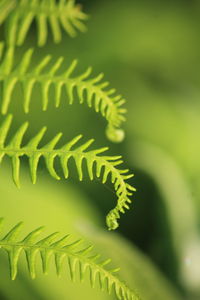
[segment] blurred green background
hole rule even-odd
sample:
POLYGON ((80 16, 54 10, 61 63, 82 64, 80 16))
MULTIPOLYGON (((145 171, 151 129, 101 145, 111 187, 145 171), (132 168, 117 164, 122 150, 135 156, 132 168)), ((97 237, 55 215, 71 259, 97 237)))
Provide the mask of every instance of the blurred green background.
MULTIPOLYGON (((26 140, 45 124, 49 127, 46 140, 61 130, 64 134, 63 142, 82 132, 85 139, 95 137, 96 146, 109 146, 111 155, 123 155, 124 163, 136 176, 129 181, 138 189, 133 198, 132 209, 122 216, 118 232, 107 233, 103 217, 114 204, 115 198, 110 185, 102 186, 97 180, 91 183, 88 178, 80 184, 74 171, 69 181, 56 182, 47 175, 42 161, 37 185, 32 186, 27 176, 25 160, 21 191, 17 191, 10 178, 8 163, 4 163, 0 173, 1 180, 0 193, 2 202, 1 215, 6 217, 8 225, 21 220, 26 221, 27 230, 45 224, 49 230, 59 230, 63 233, 72 232, 76 236, 82 235, 95 243, 100 252, 112 258, 114 263, 122 267, 121 276, 133 289, 135 286, 144 299, 174 300, 178 299, 195 300, 200 299, 200 158, 200 100, 200 2, 196 0, 147 1, 143 0, 87 1, 82 0, 84 11, 90 15, 87 25, 89 31, 72 40, 63 33, 63 41, 58 45, 54 45, 50 36, 46 47, 35 50, 33 66, 46 54, 52 53, 55 60, 60 54, 65 57, 66 67, 75 57, 80 61, 77 74, 90 65, 94 67, 94 75, 103 71, 107 80, 127 99, 127 121, 124 125, 126 137, 122 144, 111 144, 104 135, 105 121, 91 109, 77 103, 68 107, 64 94, 59 110, 53 107, 53 92, 50 107, 46 112, 41 112, 40 92, 35 88, 31 109, 31 115, 24 115, 22 108, 21 88, 17 88, 10 110, 16 115, 13 129, 26 120, 30 120, 31 124, 26 140)), ((109 296, 96 290, 91 290, 87 284, 74 286, 65 279, 56 279, 55 275, 40 276, 33 283, 28 277, 22 263, 20 276, 14 283, 10 283, 8 276, 1 276, 1 289, 2 299, 81 299, 115 299, 114 295, 109 296)), ((23 47, 17 49, 18 61, 26 49, 36 44, 35 27, 32 26, 31 32, 23 47)), ((3 259, 1 268, 8 272, 3 259)))

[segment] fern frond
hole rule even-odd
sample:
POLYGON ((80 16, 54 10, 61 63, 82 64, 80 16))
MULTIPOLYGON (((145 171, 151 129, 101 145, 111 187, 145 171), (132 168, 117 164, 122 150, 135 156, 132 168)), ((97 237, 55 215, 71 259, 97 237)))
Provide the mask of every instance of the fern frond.
POLYGON ((0 82, 2 82, 3 89, 1 103, 1 110, 3 114, 7 113, 11 100, 14 88, 17 83, 20 83, 23 91, 23 102, 24 110, 27 114, 29 110, 32 93, 35 85, 39 83, 42 95, 42 106, 43 110, 47 109, 49 102, 49 91, 51 86, 54 86, 55 96, 55 106, 59 108, 62 90, 64 87, 68 97, 69 104, 73 104, 76 96, 78 99, 80 104, 86 102, 89 107, 93 107, 97 113, 99 111, 108 122, 107 133, 108 138, 115 142, 120 142, 123 138, 123 131, 119 129, 122 123, 125 119, 124 114, 127 111, 122 107, 125 102, 121 95, 116 95, 115 89, 107 88, 110 83, 102 81, 103 75, 102 73, 95 77, 91 78, 89 77, 92 71, 90 67, 81 75, 73 77, 72 74, 77 64, 76 60, 73 61, 66 71, 60 74, 58 72, 60 69, 63 61, 63 57, 60 57, 53 65, 49 66, 49 63, 51 59, 50 55, 44 57, 34 68, 30 68, 31 61, 32 61, 33 49, 30 49, 26 52, 17 66, 14 65, 14 47, 9 47, 1 61, 0 68, 0 82), (50 69, 46 70, 47 66, 50 69))
POLYGON ((3 1, 0 5, 1 10, 0 11, 0 24, 7 20, 9 24, 8 28, 9 42, 10 44, 19 46, 23 44, 26 37, 33 21, 36 21, 37 25, 38 35, 38 46, 44 46, 47 40, 48 34, 48 24, 50 26, 55 44, 56 43, 60 42, 62 38, 62 28, 72 37, 76 36, 78 30, 83 32, 87 30, 83 22, 83 21, 87 19, 87 15, 80 10, 80 5, 76 5, 74 0, 14 0, 3 1))
POLYGON ((16 0, 1 0, 0 3, 0 25, 2 24, 9 15, 14 8, 16 4, 16 0))
MULTIPOLYGON (((129 300, 138 300, 140 299, 136 292, 134 292, 114 274, 119 271, 119 268, 112 269, 108 268, 108 264, 112 261, 110 259, 104 260, 100 260, 100 256, 92 253, 93 247, 92 245, 86 246, 83 244, 83 240, 79 239, 72 242, 68 242, 69 234, 59 239, 57 231, 38 241, 37 240, 44 228, 45 227, 40 227, 29 233, 23 240, 19 240, 19 236, 23 222, 20 222, 9 231, 0 241, 0 248, 6 251, 8 255, 11 277, 13 281, 16 278, 18 269, 18 262, 21 255, 24 251, 30 276, 34 279, 36 276, 36 264, 38 260, 38 254, 40 254, 44 274, 47 274, 49 270, 49 265, 52 259, 54 259, 57 273, 60 277, 63 266, 67 261, 71 279, 74 282, 77 278, 77 271, 80 276, 79 280, 82 281, 88 276, 87 272, 89 269, 91 287, 97 286, 97 279, 102 290, 107 290, 110 294, 113 288, 118 299, 129 300)), ((4 219, 0 219, 1 224, 4 219)))
POLYGON ((120 219, 120 213, 125 213, 125 209, 129 209, 130 197, 135 189, 125 181, 133 176, 133 175, 128 174, 129 170, 121 170, 116 167, 123 162, 120 156, 99 156, 99 154, 105 152, 108 148, 106 147, 99 149, 88 151, 89 146, 95 141, 92 139, 79 146, 75 145, 81 139, 82 135, 76 137, 58 149, 55 148, 62 135, 61 133, 57 134, 49 143, 42 147, 38 147, 40 142, 42 139, 46 130, 46 127, 42 128, 37 135, 32 138, 26 145, 22 146, 23 137, 27 130, 28 126, 27 122, 22 125, 8 143, 6 145, 6 140, 12 121, 12 117, 10 114, 5 120, 0 128, 0 164, 5 156, 9 156, 12 161, 13 175, 13 179, 18 188, 20 184, 19 174, 20 172, 20 158, 25 155, 29 160, 30 172, 33 183, 36 183, 38 165, 40 158, 43 157, 45 161, 47 170, 51 176, 58 180, 60 179, 55 169, 54 165, 56 157, 58 157, 65 177, 67 179, 69 175, 68 164, 70 157, 74 160, 80 181, 83 180, 83 162, 85 161, 87 165, 88 173, 90 180, 93 180, 94 176, 102 177, 102 183, 106 183, 110 175, 118 199, 116 207, 108 213, 106 220, 109 229, 116 229, 118 225, 117 219, 120 219))

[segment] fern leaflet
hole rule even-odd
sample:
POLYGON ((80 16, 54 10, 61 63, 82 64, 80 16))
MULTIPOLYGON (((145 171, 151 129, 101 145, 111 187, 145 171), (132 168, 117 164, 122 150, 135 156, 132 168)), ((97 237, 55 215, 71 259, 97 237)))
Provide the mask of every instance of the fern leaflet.
POLYGON ((126 111, 122 106, 125 102, 121 95, 116 95, 115 89, 104 89, 110 84, 107 82, 102 82, 103 75, 102 73, 92 79, 88 78, 93 70, 90 66, 83 74, 75 77, 71 76, 77 64, 77 60, 74 60, 65 72, 61 74, 57 73, 59 70, 63 61, 63 57, 61 57, 50 67, 48 71, 44 71, 44 68, 48 67, 51 56, 49 55, 43 58, 39 64, 35 67, 30 69, 31 60, 32 60, 33 49, 29 49, 24 55, 18 65, 14 66, 14 47, 9 47, 0 65, 0 82, 2 82, 3 88, 1 104, 1 110, 3 114, 7 113, 13 92, 14 88, 18 82, 21 84, 24 99, 23 104, 25 112, 28 113, 30 105, 31 97, 35 85, 39 83, 42 95, 42 104, 43 110, 47 109, 49 101, 49 91, 51 86, 53 86, 55 91, 55 106, 59 107, 63 87, 65 87, 69 100, 69 104, 73 104, 75 96, 75 92, 78 97, 80 105, 86 101, 89 107, 94 107, 97 112, 101 112, 102 116, 106 118, 108 125, 106 132, 109 139, 115 142, 120 142, 123 138, 123 131, 119 128, 124 120, 125 122, 124 114, 126 111))
MULTIPOLYGON (((99 279, 99 283, 102 290, 107 290, 110 294, 113 288, 118 299, 131 300, 140 300, 139 296, 128 288, 126 284, 116 277, 115 273, 119 271, 120 268, 110 269, 106 266, 112 261, 110 259, 104 260, 99 259, 100 255, 94 254, 92 252, 93 246, 91 245, 87 246, 83 245, 83 240, 79 239, 68 243, 69 235, 63 237, 58 239, 58 232, 55 232, 42 239, 37 241, 38 236, 40 235, 44 228, 45 227, 40 227, 29 233, 23 240, 19 240, 19 235, 22 226, 22 222, 20 222, 7 233, 0 241, 0 248, 5 250, 8 254, 11 275, 12 281, 16 278, 18 267, 18 262, 21 254, 25 251, 29 273, 32 278, 36 277, 36 270, 37 255, 40 254, 42 263, 43 271, 46 275, 48 273, 50 260, 54 258, 58 276, 60 276, 65 260, 68 264, 71 278, 74 283, 76 276, 76 271, 78 270, 80 275, 80 279, 82 282, 87 275, 87 271, 89 268, 90 276, 90 283, 93 288, 97 283, 97 278, 99 279)), ((4 219, 0 219, 0 226, 3 220, 4 219)))
POLYGON ((14 0, 9 0, 11 1, 5 0, 1 0, 0 3, 0 25, 2 24, 14 8, 16 4, 16 1, 14 0))
POLYGON ((104 152, 109 148, 105 147, 100 149, 86 151, 91 144, 95 141, 92 139, 84 143, 83 145, 74 147, 82 136, 80 135, 71 140, 59 149, 55 148, 62 135, 61 133, 57 134, 49 143, 42 147, 38 148, 38 146, 43 137, 47 127, 42 128, 37 135, 32 138, 25 146, 21 146, 23 138, 28 126, 27 122, 22 125, 7 145, 5 145, 7 135, 11 125, 12 117, 10 114, 5 120, 0 128, 0 164, 5 156, 9 156, 12 160, 13 176, 14 183, 19 187, 20 183, 19 177, 20 169, 20 158, 25 155, 29 160, 30 172, 33 183, 36 183, 38 165, 40 158, 43 157, 45 161, 47 169, 51 176, 58 180, 60 179, 55 169, 54 165, 56 157, 59 158, 65 178, 69 177, 68 162, 71 157, 74 160, 80 181, 83 180, 83 161, 85 161, 87 165, 88 173, 90 179, 93 180, 94 174, 98 177, 102 176, 102 183, 106 183, 110 174, 111 178, 111 181, 114 185, 115 190, 118 198, 116 207, 109 212, 106 218, 106 222, 109 229, 116 229, 118 225, 117 219, 120 219, 120 213, 125 213, 125 209, 129 209, 130 197, 135 189, 125 181, 134 175, 128 174, 128 169, 122 170, 115 167, 122 163, 121 156, 99 156, 99 154, 104 152))
POLYGON ((76 36, 76 30, 79 30, 83 32, 87 30, 83 22, 83 21, 87 19, 87 15, 82 12, 79 5, 75 5, 75 0, 58 0, 60 1, 52 0, 10 0, 4 1, 0 5, 0 24, 8 19, 9 26, 8 35, 8 39, 10 44, 19 46, 23 44, 26 37, 33 21, 36 21, 38 30, 38 46, 44 46, 46 43, 48 35, 48 25, 50 25, 53 37, 55 43, 61 42, 62 35, 61 28, 63 29, 72 37, 76 36))

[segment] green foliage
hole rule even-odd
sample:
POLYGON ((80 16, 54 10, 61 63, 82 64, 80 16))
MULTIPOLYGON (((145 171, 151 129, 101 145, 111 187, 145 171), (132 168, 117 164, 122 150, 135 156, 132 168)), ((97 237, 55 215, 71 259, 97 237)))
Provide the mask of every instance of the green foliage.
POLYGON ((49 143, 40 148, 38 146, 42 139, 46 130, 46 127, 42 128, 37 135, 30 140, 27 145, 21 147, 23 138, 28 126, 28 122, 24 123, 17 131, 6 146, 6 140, 12 121, 12 117, 10 114, 5 120, 0 129, 0 163, 6 155, 12 158, 13 177, 15 184, 19 187, 20 158, 25 155, 29 160, 30 171, 33 183, 36 182, 39 159, 43 157, 45 161, 47 170, 51 176, 58 180, 60 179, 55 170, 54 164, 56 157, 59 157, 65 178, 68 178, 69 174, 68 165, 69 158, 74 158, 80 181, 83 179, 83 161, 85 160, 87 164, 88 173, 91 180, 94 178, 94 174, 98 177, 102 176, 102 182, 105 183, 110 175, 118 198, 116 207, 108 213, 106 220, 109 229, 116 229, 118 225, 117 219, 120 218, 120 213, 125 213, 125 209, 129 209, 129 204, 131 201, 129 197, 135 189, 125 181, 134 175, 127 174, 129 170, 127 169, 122 170, 115 167, 119 165, 124 161, 120 160, 121 156, 99 156, 99 154, 109 149, 106 147, 85 152, 94 140, 92 139, 77 147, 72 149, 80 139, 82 135, 76 137, 58 149, 54 148, 60 139, 62 134, 58 133, 49 143))
POLYGON ((76 36, 76 29, 84 32, 86 28, 83 22, 87 17, 80 9, 80 5, 75 5, 75 0, 58 0, 60 1, 52 0, 10 0, 12 1, 3 0, 0 4, 0 24, 7 20, 9 28, 7 35, 7 38, 10 44, 15 44, 19 46, 23 44, 31 25, 33 21, 36 21, 38 29, 38 46, 44 46, 47 40, 48 32, 48 24, 50 25, 54 41, 56 43, 60 42, 62 37, 61 28, 63 29, 72 37, 76 36))
MULTIPOLYGON (((113 141, 118 142, 123 139, 123 133, 119 128, 125 119, 123 115, 126 111, 122 106, 125 101, 121 95, 115 95, 115 89, 104 89, 109 85, 108 81, 102 83, 103 73, 93 78, 88 78, 92 72, 92 68, 90 67, 81 75, 74 77, 71 76, 77 64, 77 60, 74 60, 64 73, 60 74, 57 74, 63 62, 63 57, 58 58, 56 62, 50 67, 48 71, 44 70, 48 65, 51 59, 50 55, 44 57, 36 67, 30 69, 31 60, 32 60, 33 49, 29 49, 24 55, 18 66, 14 66, 14 47, 9 47, 6 51, 3 59, 0 65, 0 83, 2 80, 3 86, 3 93, 1 103, 1 112, 6 115, 12 98, 13 91, 17 83, 20 83, 22 87, 24 102, 23 100, 24 111, 28 114, 30 105, 31 97, 35 85, 39 83, 41 89, 43 110, 47 109, 49 102, 49 92, 52 85, 55 90, 55 106, 60 107, 60 100, 63 87, 64 87, 68 96, 69 104, 73 104, 75 96, 78 96, 80 105, 86 101, 89 107, 94 107, 96 112, 101 112, 102 116, 105 117, 108 123, 107 136, 113 141)), ((3 44, 1 44, 1 52, 3 52, 3 44)))
POLYGON ((145 300, 153 300, 157 299, 166 300, 179 300, 183 299, 179 293, 174 288, 163 275, 162 273, 146 255, 122 236, 118 234, 110 234, 109 232, 103 231, 99 232, 97 227, 94 231, 89 230, 85 230, 85 231, 93 241, 100 252, 103 251, 104 255, 109 256, 112 252, 112 260, 116 263, 119 259, 124 262, 121 268, 120 273, 127 284, 132 287, 133 290, 137 290, 141 298, 145 300))
POLYGON ((5 0, 1 0, 0 5, 0 24, 2 24, 14 8, 15 8, 16 2, 15 0, 11 0, 9 1, 5 0))
MULTIPOLYGON (((103 75, 102 73, 95 77, 89 79, 92 69, 88 68, 82 75, 72 76, 77 64, 75 59, 65 72, 61 72, 63 57, 58 58, 52 65, 48 64, 52 56, 46 55, 34 68, 31 63, 33 58, 33 49, 27 50, 17 65, 15 61, 15 47, 23 44, 33 23, 37 24, 38 47, 46 45, 50 24, 54 42, 58 43, 62 40, 62 28, 73 38, 78 30, 84 32, 86 28, 83 22, 87 17, 81 10, 80 6, 75 4, 75 0, 0 0, 0 25, 4 24, 6 48, 4 52, 4 42, 0 44, 0 82, 2 90, 1 101, 1 114, 7 114, 16 85, 20 84, 22 91, 24 112, 29 113, 34 87, 39 85, 42 97, 42 109, 47 110, 52 87, 54 88, 55 106, 60 106, 62 92, 64 87, 70 104, 74 104, 76 97, 81 105, 84 101, 88 106, 92 107, 106 119, 108 123, 106 131, 107 136, 111 141, 118 142, 123 141, 124 133, 120 126, 125 120, 124 115, 126 111, 122 106, 125 102, 121 95, 116 95, 116 90, 108 88, 109 83, 102 81, 103 75)), ((55 166, 57 160, 59 161, 65 178, 69 178, 69 161, 74 161, 80 180, 83 180, 84 167, 87 166, 88 175, 91 181, 96 177, 102 177, 102 183, 106 183, 110 177, 117 197, 117 205, 107 214, 106 221, 109 230, 116 229, 121 213, 125 213, 125 209, 129 209, 130 197, 135 189, 126 180, 132 177, 128 169, 118 169, 118 165, 122 164, 121 156, 112 156, 98 155, 107 151, 107 147, 88 151, 89 146, 93 143, 93 139, 89 140, 82 144, 77 144, 83 135, 77 136, 62 146, 57 146, 62 134, 58 133, 51 141, 40 147, 46 129, 44 126, 34 137, 24 144, 23 140, 28 127, 28 122, 24 123, 7 142, 13 116, 8 115, 0 128, 0 164, 6 156, 11 158, 14 181, 18 188, 20 184, 20 174, 22 157, 28 158, 30 172, 33 183, 36 183, 38 167, 40 159, 44 159, 48 173, 56 179, 60 179, 55 166)), ((61 271, 65 261, 67 260, 72 281, 76 279, 78 272, 81 281, 89 275, 91 287, 97 286, 97 279, 102 290, 106 290, 109 294, 114 290, 118 299, 133 300, 140 300, 139 296, 134 292, 114 274, 119 270, 107 267, 110 260, 101 260, 99 255, 92 253, 93 246, 80 246, 84 243, 81 239, 71 242, 67 242, 68 236, 58 239, 57 232, 37 241, 37 238, 44 228, 41 227, 31 232, 21 241, 19 237, 22 223, 19 223, 8 232, 0 241, 0 248, 8 252, 11 277, 14 281, 18 271, 18 263, 22 253, 25 253, 30 276, 36 278, 37 254, 41 256, 43 271, 45 275, 49 270, 49 265, 54 257, 57 274, 61 276, 61 271)))
MULTIPOLYGON (((1 198, 7 201, 2 201, 1 208, 1 214, 6 216, 5 230, 10 228, 22 219, 25 225, 23 231, 26 235, 39 225, 45 225, 46 229, 44 233, 49 234, 55 231, 62 233, 70 233, 73 238, 77 239, 82 238, 90 244, 95 245, 95 252, 101 254, 103 258, 111 258, 113 262, 109 265, 112 269, 120 265, 120 271, 117 275, 133 290, 136 290, 142 299, 147 300, 153 300, 158 299, 167 300, 171 299, 175 300, 183 300, 183 297, 177 295, 176 290, 159 270, 150 258, 116 231, 112 232, 102 229, 101 224, 101 214, 94 201, 87 197, 82 189, 77 188, 77 185, 69 181, 62 184, 58 184, 50 179, 44 172, 40 172, 40 177, 37 183, 37 189, 29 180, 26 167, 22 165, 21 172, 23 179, 23 186, 16 194, 16 189, 9 177, 10 172, 9 161, 5 161, 1 168, 0 175, 0 181, 4 183, 0 187, 1 198)), ((35 297, 35 299, 75 299, 81 298, 92 300, 92 299, 105 300, 117 300, 113 292, 111 296, 106 293, 101 293, 98 287, 94 289, 89 289, 89 282, 86 277, 83 284, 80 284, 78 279, 75 284, 68 280, 70 276, 65 268, 63 270, 63 276, 58 279, 54 270, 55 267, 51 262, 48 276, 42 276, 39 258, 36 264, 36 269, 37 275, 36 280, 32 281, 27 275, 27 268, 26 261, 22 256, 19 262, 19 267, 17 280, 10 282, 9 280, 6 256, 1 251, 0 256, 1 275, 2 274, 1 286, 5 295, 13 293, 13 290, 17 290, 17 284, 26 285, 21 278, 25 277, 32 289, 39 289, 41 297, 35 297)), ((12 296, 5 299, 31 299, 32 293, 26 297, 19 291, 19 298, 12 296)), ((80 277, 77 269, 76 278, 80 277)), ((137 217, 135 213, 133 223, 137 217)), ((171 258, 169 252, 167 257, 171 258)), ((132 231, 134 226, 130 226, 132 231)))
MULTIPOLYGON (((82 282, 85 277, 89 268, 90 280, 91 287, 94 287, 97 281, 97 277, 99 277, 99 283, 102 290, 107 290, 110 294, 113 287, 118 299, 131 300, 140 300, 139 296, 128 288, 119 278, 114 275, 114 273, 118 272, 120 268, 108 269, 107 266, 111 261, 110 259, 100 260, 100 255, 92 253, 93 245, 79 247, 84 242, 80 239, 68 243, 69 235, 63 237, 58 240, 58 232, 55 232, 42 239, 37 241, 38 236, 40 235, 44 228, 40 227, 31 232, 22 240, 18 240, 22 225, 21 221, 7 233, 0 241, 0 248, 5 250, 8 254, 11 275, 12 281, 16 278, 18 267, 18 261, 23 251, 25 252, 29 273, 32 278, 36 278, 36 263, 38 252, 41 257, 44 275, 48 273, 50 261, 54 258, 58 276, 61 275, 62 268, 66 260, 67 260, 72 281, 75 281, 75 271, 79 266, 80 279, 82 282)), ((2 225, 3 218, 0 221, 0 225, 2 225)))

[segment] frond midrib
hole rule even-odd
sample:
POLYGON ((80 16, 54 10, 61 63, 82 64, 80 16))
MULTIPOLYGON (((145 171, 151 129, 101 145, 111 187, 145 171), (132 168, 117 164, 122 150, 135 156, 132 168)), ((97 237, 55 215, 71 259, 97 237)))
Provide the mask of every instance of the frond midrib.
POLYGON ((102 179, 102 183, 105 184, 109 178, 114 187, 115 193, 117 197, 117 205, 107 214, 106 221, 109 230, 118 228, 117 218, 118 220, 120 217, 120 213, 125 213, 125 209, 129 209, 129 205, 131 201, 130 197, 135 190, 126 180, 132 177, 128 169, 120 169, 116 167, 122 164, 121 156, 114 156, 98 155, 108 150, 107 146, 99 149, 87 150, 94 141, 93 138, 81 145, 76 143, 82 138, 81 134, 59 148, 56 145, 60 140, 62 133, 57 134, 50 142, 41 147, 40 144, 46 130, 46 126, 42 128, 39 133, 22 146, 25 132, 26 133, 28 126, 28 122, 24 123, 16 132, 9 142, 6 142, 7 137, 12 121, 12 117, 10 114, 5 120, 0 129, 0 164, 6 155, 12 159, 13 179, 17 187, 20 187, 20 157, 25 156, 29 159, 29 163, 31 178, 33 183, 36 183, 38 165, 40 158, 44 158, 48 172, 55 179, 59 180, 60 178, 55 168, 55 160, 58 156, 63 172, 65 179, 69 178, 69 169, 68 162, 72 157, 75 163, 78 174, 79 180, 82 181, 84 176, 83 168, 83 164, 86 160, 87 166, 87 172, 90 180, 93 180, 95 176, 102 179))
POLYGON ((125 194, 127 197, 127 192, 126 183, 123 179, 122 175, 120 173, 120 169, 115 168, 111 163, 102 156, 98 156, 92 153, 92 151, 85 152, 73 150, 51 149, 53 150, 41 149, 29 149, 25 147, 19 149, 13 148, 14 149, 10 148, 5 147, 5 148, 0 149, 0 153, 7 155, 14 153, 19 154, 16 156, 23 156, 25 155, 29 157, 33 154, 37 153, 42 155, 41 156, 45 154, 49 154, 50 155, 54 154, 56 156, 66 155, 70 155, 71 157, 80 156, 81 156, 87 160, 93 160, 98 161, 103 165, 110 169, 110 170, 112 174, 116 174, 116 178, 120 181, 120 186, 123 186, 123 190, 122 195, 125 194))
POLYGON ((87 257, 78 255, 77 253, 74 253, 70 251, 66 248, 64 249, 56 247, 46 246, 37 245, 33 244, 25 244, 21 242, 11 243, 13 242, 4 242, 0 241, 0 248, 5 249, 1 247, 7 247, 18 248, 18 247, 22 248, 21 251, 27 249, 33 249, 38 250, 39 253, 41 249, 42 250, 48 251, 53 251, 54 255, 56 253, 62 253, 75 258, 82 262, 91 266, 98 270, 100 274, 105 274, 106 278, 110 278, 112 282, 123 288, 126 293, 130 293, 132 298, 133 296, 136 300, 135 295, 132 291, 125 283, 120 281, 120 279, 116 277, 111 273, 107 270, 103 268, 98 264, 96 264, 87 257))
POLYGON ((114 95, 113 98, 109 96, 105 93, 109 91, 103 90, 97 85, 91 83, 89 78, 87 81, 81 80, 80 81, 79 77, 75 78, 63 77, 63 75, 40 74, 39 75, 33 74, 35 73, 20 74, 14 71, 15 72, 13 72, 9 74, 4 73, 0 74, 0 81, 5 80, 15 80, 15 84, 17 82, 24 82, 29 80, 41 83, 50 81, 49 82, 49 84, 54 84, 59 83, 66 84, 70 84, 74 87, 79 88, 77 87, 82 87, 88 89, 93 95, 94 93, 97 95, 106 102, 107 107, 110 111, 109 117, 106 113, 105 115, 106 119, 111 123, 115 122, 119 119, 118 110, 113 100, 118 95, 114 95))

